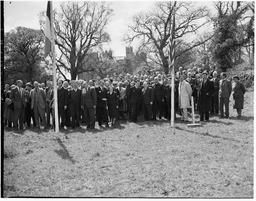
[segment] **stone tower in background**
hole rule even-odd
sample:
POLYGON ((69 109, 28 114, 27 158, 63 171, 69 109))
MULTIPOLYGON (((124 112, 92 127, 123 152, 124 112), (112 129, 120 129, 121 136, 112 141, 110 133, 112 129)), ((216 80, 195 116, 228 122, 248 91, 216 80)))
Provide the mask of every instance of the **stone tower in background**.
POLYGON ((126 59, 130 60, 134 57, 133 48, 134 47, 126 47, 126 59))

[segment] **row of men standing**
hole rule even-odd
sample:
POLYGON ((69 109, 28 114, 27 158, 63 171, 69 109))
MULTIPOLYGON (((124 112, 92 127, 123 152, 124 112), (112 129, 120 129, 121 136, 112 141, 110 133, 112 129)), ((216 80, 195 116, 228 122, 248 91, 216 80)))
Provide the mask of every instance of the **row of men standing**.
MULTIPOLYGON (((80 126, 81 119, 86 122, 88 128, 95 128, 95 123, 96 119, 101 127, 104 123, 107 127, 109 118, 113 125, 117 118, 124 118, 124 112, 128 113, 132 121, 136 122, 140 111, 143 112, 145 120, 156 120, 157 113, 160 120, 163 116, 169 120, 171 111, 171 79, 165 79, 161 84, 156 76, 152 82, 147 79, 128 82, 123 86, 119 82, 119 86, 114 86, 118 83, 99 79, 95 82, 85 82, 79 87, 76 81, 71 81, 71 87, 67 81, 58 80, 58 112, 60 120, 60 126, 66 129, 68 125, 74 128, 80 126)), ((200 121, 209 120, 209 112, 219 114, 219 105, 221 117, 224 117, 224 113, 223 106, 225 106, 225 116, 229 117, 229 98, 232 89, 230 81, 226 79, 226 75, 222 72, 220 80, 217 76, 217 72, 213 72, 210 80, 207 72, 205 71, 197 76, 178 74, 175 81, 175 111, 181 108, 182 120, 188 121, 187 110, 190 106, 191 95, 195 100, 195 105, 200 114, 200 121)), ((22 89, 22 80, 17 80, 17 87, 11 89, 10 98, 14 104, 15 117, 13 122, 16 129, 20 124, 20 129, 23 129, 24 119, 27 123, 28 128, 33 118, 33 125, 37 127, 45 127, 50 125, 50 118, 54 126, 54 112, 53 89, 50 81, 47 82, 47 87, 44 89, 39 86, 38 82, 34 82, 34 90, 29 82, 26 85, 26 89, 22 89)))

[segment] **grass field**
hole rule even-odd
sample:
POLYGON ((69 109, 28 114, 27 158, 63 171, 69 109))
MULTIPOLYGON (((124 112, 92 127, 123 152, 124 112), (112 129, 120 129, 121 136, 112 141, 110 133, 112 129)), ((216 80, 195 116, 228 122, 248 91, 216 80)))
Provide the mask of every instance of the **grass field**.
POLYGON ((61 131, 58 135, 52 131, 39 133, 32 129, 22 132, 4 131, 4 197, 22 196, 73 197, 179 197, 228 198, 253 197, 253 129, 254 115, 253 111, 254 101, 254 92, 247 92, 245 98, 244 118, 236 119, 236 114, 230 102, 230 119, 220 119, 216 116, 210 117, 210 122, 204 123, 202 127, 189 127, 184 123, 177 121, 175 129, 170 129, 170 123, 165 120, 150 122, 129 123, 122 122, 115 128, 92 131, 87 131, 83 128, 75 131, 61 131))

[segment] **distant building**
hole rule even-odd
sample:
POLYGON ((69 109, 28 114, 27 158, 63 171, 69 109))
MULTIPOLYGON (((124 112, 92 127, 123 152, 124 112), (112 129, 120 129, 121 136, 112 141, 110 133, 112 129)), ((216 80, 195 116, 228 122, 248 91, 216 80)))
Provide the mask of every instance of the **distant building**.
POLYGON ((134 58, 133 47, 129 46, 131 47, 126 47, 126 59, 131 60, 134 58))
MULTIPOLYGON (((101 56, 100 54, 99 56, 97 52, 94 52, 88 55, 85 59, 85 68, 89 68, 93 65, 97 65, 96 62, 102 59, 106 59, 113 62, 112 65, 115 69, 111 69, 111 72, 120 72, 120 68, 123 73, 132 73, 140 71, 148 68, 146 64, 147 54, 143 52, 136 53, 136 56, 133 51, 133 47, 129 46, 125 48, 126 52, 126 56, 114 56, 113 57, 111 49, 110 51, 104 51, 101 56), (118 70, 113 66, 119 66, 118 70)), ((97 72, 87 72, 78 75, 78 79, 88 80, 89 79, 93 79, 93 75, 97 72)))

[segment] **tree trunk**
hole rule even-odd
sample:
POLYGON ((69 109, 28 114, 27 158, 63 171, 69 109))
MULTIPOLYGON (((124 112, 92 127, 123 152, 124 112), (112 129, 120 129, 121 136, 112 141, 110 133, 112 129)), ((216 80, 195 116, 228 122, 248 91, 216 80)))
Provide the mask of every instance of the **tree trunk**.
POLYGON ((163 52, 163 50, 159 50, 159 54, 163 65, 163 67, 165 74, 168 74, 169 72, 169 65, 167 57, 166 58, 163 52))
POLYGON ((75 71, 71 71, 71 80, 76 80, 77 76, 77 72, 75 71))
POLYGON ((77 67, 73 64, 71 64, 71 72, 70 70, 71 76, 71 80, 76 80, 78 73, 77 67))

